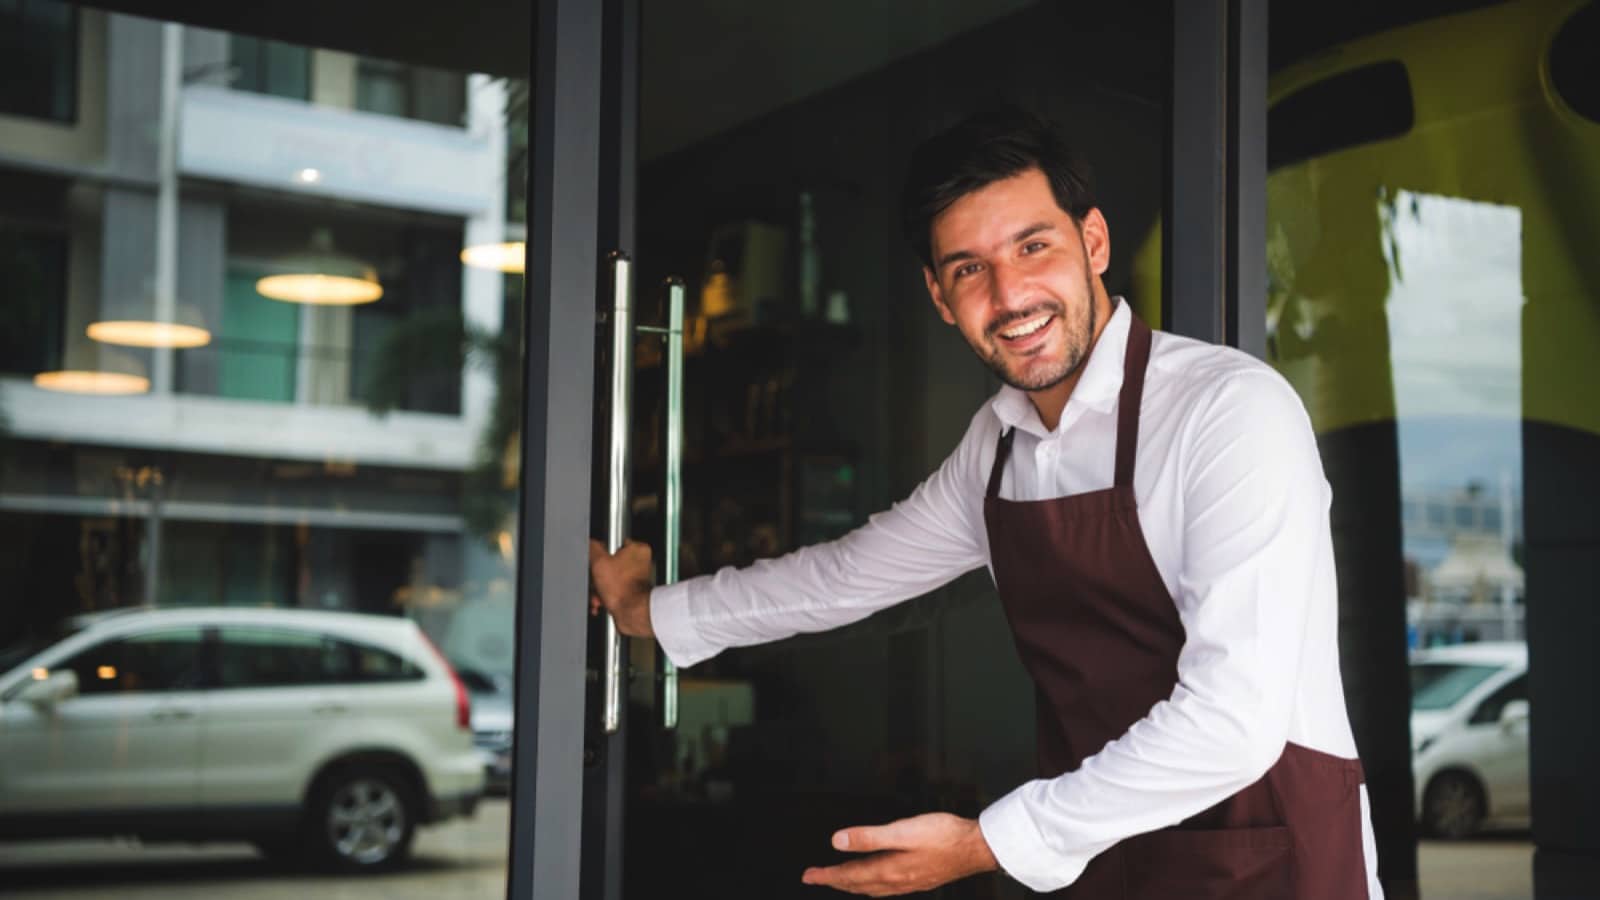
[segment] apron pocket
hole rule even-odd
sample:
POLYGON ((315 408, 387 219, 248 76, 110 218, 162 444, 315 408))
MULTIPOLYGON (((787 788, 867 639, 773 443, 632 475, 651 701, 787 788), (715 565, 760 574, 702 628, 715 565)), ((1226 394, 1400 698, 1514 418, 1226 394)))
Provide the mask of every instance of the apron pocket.
POLYGON ((1292 838, 1288 826, 1209 830, 1168 829, 1139 836, 1124 842, 1127 895, 1131 900, 1284 900, 1293 897, 1293 863, 1292 838))

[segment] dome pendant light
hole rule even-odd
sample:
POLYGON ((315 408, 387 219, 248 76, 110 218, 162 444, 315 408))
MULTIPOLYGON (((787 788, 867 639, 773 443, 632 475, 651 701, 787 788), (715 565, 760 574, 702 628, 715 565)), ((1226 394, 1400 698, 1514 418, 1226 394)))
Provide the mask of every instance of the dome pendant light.
POLYGON ((334 251, 331 230, 320 228, 313 233, 309 252, 288 257, 278 266, 284 273, 266 276, 257 281, 256 288, 261 295, 276 300, 314 305, 348 306, 374 302, 383 296, 384 291, 372 267, 334 251))

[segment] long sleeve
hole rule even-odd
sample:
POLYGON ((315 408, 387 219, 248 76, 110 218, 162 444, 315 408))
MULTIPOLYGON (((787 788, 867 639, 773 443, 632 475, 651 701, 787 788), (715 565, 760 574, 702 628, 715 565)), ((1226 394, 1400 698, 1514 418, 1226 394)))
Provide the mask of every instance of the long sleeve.
POLYGON ((1175 600, 1186 635, 1174 691, 1127 731, 1067 775, 1027 782, 983 811, 979 823, 1003 869, 1035 891, 1055 890, 1074 882, 1092 857, 1124 838, 1172 825, 1225 799, 1260 778, 1283 752, 1295 704, 1301 655, 1309 621, 1324 621, 1316 607, 1334 602, 1328 490, 1308 418, 1289 385, 1265 368, 1234 372, 1192 410, 1180 441, 1182 563, 1175 600))
POLYGON ((784 556, 655 589, 651 599, 652 626, 658 641, 680 668, 710 658, 726 648, 768 642, 804 632, 818 632, 851 623, 889 605, 921 595, 986 562, 986 547, 982 542, 982 486, 976 474, 985 434, 991 442, 997 426, 984 427, 980 414, 952 455, 905 500, 874 516, 864 526, 835 541, 804 548, 784 556))

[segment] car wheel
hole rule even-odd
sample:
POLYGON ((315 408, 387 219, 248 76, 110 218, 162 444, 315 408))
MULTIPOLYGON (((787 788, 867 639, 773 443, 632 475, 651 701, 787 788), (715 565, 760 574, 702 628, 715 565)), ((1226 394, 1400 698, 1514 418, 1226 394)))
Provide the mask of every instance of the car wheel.
POLYGON ((1445 772, 1435 777, 1429 785, 1424 796, 1424 823, 1429 832, 1440 837, 1455 839, 1465 837, 1477 831, 1485 815, 1485 800, 1483 791, 1476 780, 1470 776, 1459 772, 1445 772))
POLYGON ((338 772, 324 780, 310 806, 307 836, 317 853, 329 867, 348 872, 381 871, 395 867, 407 857, 415 831, 417 805, 407 780, 388 770, 352 769, 338 772))

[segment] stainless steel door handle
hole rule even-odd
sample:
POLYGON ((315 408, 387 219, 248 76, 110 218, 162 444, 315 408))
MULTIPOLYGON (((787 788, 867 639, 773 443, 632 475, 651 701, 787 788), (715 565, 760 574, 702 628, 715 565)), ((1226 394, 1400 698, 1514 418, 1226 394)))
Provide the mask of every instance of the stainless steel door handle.
POLYGON ((319 715, 331 715, 342 714, 348 710, 343 704, 334 704, 325 704, 317 706, 313 708, 313 713, 319 715))
MULTIPOLYGON (((663 546, 664 584, 672 584, 679 580, 679 554, 682 518, 682 478, 684 430, 683 380, 684 376, 684 308, 685 286, 681 279, 672 276, 665 283, 668 300, 667 325, 663 327, 640 326, 639 331, 662 335, 666 342, 667 385, 664 508, 665 514, 663 546)), ((663 669, 663 727, 671 729, 678 725, 678 672, 671 660, 665 659, 663 669)))
POLYGON ((185 720, 193 718, 194 714, 193 710, 181 709, 172 709, 168 708, 154 712, 152 716, 155 720, 161 721, 180 720, 185 720))
MULTIPOLYGON (((684 371, 684 282, 677 277, 667 281, 668 298, 667 353, 667 395, 665 480, 664 499, 665 514, 664 555, 665 583, 672 584, 679 580, 679 556, 682 516, 682 478, 684 423, 683 379, 684 371)), ((670 729, 675 728, 678 720, 678 674, 675 666, 669 658, 664 663, 663 706, 663 727, 670 729)))
MULTIPOLYGON (((616 553, 627 539, 629 502, 630 450, 630 426, 633 380, 633 302, 631 286, 631 260, 622 252, 613 252, 609 258, 613 293, 611 306, 610 413, 608 460, 608 505, 607 542, 610 553, 616 553)), ((612 734, 620 729, 625 667, 624 641, 613 617, 607 615, 605 630, 604 689, 602 722, 605 733, 612 734)))

